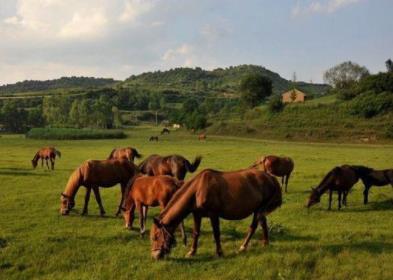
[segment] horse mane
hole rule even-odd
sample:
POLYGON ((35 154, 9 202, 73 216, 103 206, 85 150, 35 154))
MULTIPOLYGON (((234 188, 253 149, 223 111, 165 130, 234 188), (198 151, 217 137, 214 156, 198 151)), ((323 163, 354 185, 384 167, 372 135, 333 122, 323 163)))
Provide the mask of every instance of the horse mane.
POLYGON ((196 156, 196 158, 195 158, 193 163, 192 164, 186 159, 184 159, 186 164, 186 167, 189 172, 194 172, 199 166, 201 162, 202 158, 202 156, 196 156))
POLYGON ((108 159, 108 160, 113 158, 113 156, 116 150, 116 148, 114 148, 109 155, 107 159, 108 159))
POLYGON ((335 173, 340 170, 340 167, 337 166, 335 167, 327 173, 320 183, 316 189, 320 190, 318 189, 325 184, 328 179, 330 179, 331 176, 335 173))
POLYGON ((36 162, 38 161, 39 157, 39 151, 37 151, 32 160, 36 162))
POLYGON ((355 165, 350 165, 349 167, 355 172, 358 177, 362 178, 372 172, 374 169, 365 166, 355 165))
POLYGON ((137 158, 141 158, 142 156, 142 155, 138 153, 138 152, 135 148, 131 148, 131 150, 135 156, 137 158))
POLYGON ((73 172, 69 178, 66 186, 64 192, 66 194, 73 197, 75 195, 76 189, 80 186, 82 182, 81 181, 83 178, 84 173, 82 170, 83 166, 84 168, 84 163, 83 165, 79 167, 75 170, 73 172))

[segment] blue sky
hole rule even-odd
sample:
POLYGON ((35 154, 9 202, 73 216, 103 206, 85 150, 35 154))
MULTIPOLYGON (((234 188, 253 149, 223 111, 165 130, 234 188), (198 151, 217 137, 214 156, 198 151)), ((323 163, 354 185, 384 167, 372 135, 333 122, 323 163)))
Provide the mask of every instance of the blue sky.
POLYGON ((76 75, 111 77, 122 79, 145 71, 162 70, 184 66, 210 69, 241 64, 255 64, 264 66, 289 79, 295 71, 299 80, 322 82, 323 72, 330 67, 347 60, 351 60, 365 66, 372 72, 384 71, 384 61, 393 55, 393 0, 258 0, 239 1, 231 0, 87 0, 0 0, 0 85, 27 79, 46 79, 76 75))

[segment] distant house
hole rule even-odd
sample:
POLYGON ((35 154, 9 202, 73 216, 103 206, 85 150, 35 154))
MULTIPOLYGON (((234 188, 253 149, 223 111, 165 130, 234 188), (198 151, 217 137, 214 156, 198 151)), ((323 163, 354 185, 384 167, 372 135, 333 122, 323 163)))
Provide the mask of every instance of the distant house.
POLYGON ((300 102, 304 102, 306 98, 306 94, 303 92, 297 89, 292 89, 282 94, 282 102, 285 103, 291 103, 300 102))

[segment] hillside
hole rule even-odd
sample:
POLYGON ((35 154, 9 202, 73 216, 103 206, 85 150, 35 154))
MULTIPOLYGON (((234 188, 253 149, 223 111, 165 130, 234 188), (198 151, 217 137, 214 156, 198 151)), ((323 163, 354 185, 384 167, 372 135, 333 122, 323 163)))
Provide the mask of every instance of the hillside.
MULTIPOLYGON (((175 90, 181 93, 187 93, 191 92, 196 93, 204 92, 211 93, 236 93, 241 79, 246 75, 254 73, 259 73, 271 79, 273 83, 273 91, 277 94, 282 92, 292 87, 293 83, 283 78, 278 74, 267 69, 261 66, 251 65, 241 65, 225 68, 218 68, 210 71, 199 68, 177 68, 166 71, 147 72, 139 75, 135 75, 131 76, 120 85, 126 87, 138 86, 143 88, 165 90, 175 90)), ((320 95, 325 93, 330 86, 323 84, 314 84, 302 82, 297 82, 296 87, 308 93, 315 95, 320 95)))
POLYGON ((117 81, 111 78, 105 78, 83 77, 74 77, 62 77, 58 79, 48 80, 43 81, 33 80, 27 80, 13 84, 9 84, 0 86, 0 94, 9 94, 29 92, 33 92, 49 90, 62 89, 88 88, 98 88, 108 86, 113 86, 117 81))

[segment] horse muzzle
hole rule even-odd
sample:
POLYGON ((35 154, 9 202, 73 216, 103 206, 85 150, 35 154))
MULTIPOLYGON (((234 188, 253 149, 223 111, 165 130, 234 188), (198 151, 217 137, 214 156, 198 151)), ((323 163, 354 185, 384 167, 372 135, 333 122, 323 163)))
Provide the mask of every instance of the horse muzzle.
POLYGON ((151 257, 155 260, 159 260, 163 258, 164 254, 162 250, 152 250, 151 255, 151 257))

